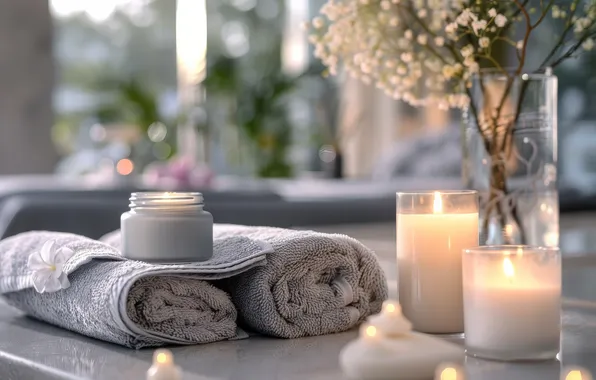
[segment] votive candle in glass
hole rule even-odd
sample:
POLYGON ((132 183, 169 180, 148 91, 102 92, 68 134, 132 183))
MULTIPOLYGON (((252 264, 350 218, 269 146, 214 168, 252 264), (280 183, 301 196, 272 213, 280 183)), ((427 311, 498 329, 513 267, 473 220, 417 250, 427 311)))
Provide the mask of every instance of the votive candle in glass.
POLYGON ((422 332, 439 334, 460 333, 464 332, 462 282, 462 249, 478 246, 478 199, 476 191, 435 191, 433 192, 397 193, 396 228, 399 289, 399 300, 405 317, 412 322, 414 330, 422 332))
POLYGON ((558 354, 560 346, 561 274, 561 258, 558 248, 548 248, 524 246, 487 246, 464 250, 463 275, 465 322, 465 342, 467 354, 484 358, 507 361, 553 359, 558 354))

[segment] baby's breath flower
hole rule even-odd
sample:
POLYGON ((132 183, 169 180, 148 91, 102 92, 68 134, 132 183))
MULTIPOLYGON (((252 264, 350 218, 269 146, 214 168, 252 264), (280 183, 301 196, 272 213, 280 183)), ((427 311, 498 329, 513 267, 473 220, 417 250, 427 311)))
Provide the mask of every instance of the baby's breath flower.
POLYGON ((485 29, 487 25, 487 21, 485 20, 477 20, 472 22, 472 27, 475 34, 478 35, 479 31, 485 29))
POLYGON ((552 14, 552 18, 555 19, 560 18, 561 16, 561 11, 558 5, 553 5, 551 9, 552 14))
POLYGON ((452 34, 456 33, 456 32, 458 28, 458 24, 456 23, 448 23, 445 28, 445 32, 448 34, 452 34))
POLYGON ((475 60, 473 56, 469 56, 465 58, 464 62, 464 66, 468 68, 468 72, 471 73, 475 73, 479 71, 479 65, 475 60))
POLYGON ((312 26, 317 29, 320 29, 324 27, 325 26, 325 22, 322 17, 315 17, 312 22, 312 26))
POLYGON ((450 65, 444 65, 442 71, 443 75, 447 78, 452 78, 455 74, 455 69, 450 65))
POLYGON ((591 19, 587 17, 581 17, 576 20, 574 24, 574 31, 576 34, 580 34, 584 32, 587 28, 589 28, 592 23, 591 19))
POLYGON ((474 49, 473 45, 469 44, 465 46, 460 50, 462 56, 465 58, 474 54, 474 49))
MULTIPOLYGON (((399 11, 397 5, 405 0, 326 0, 318 17, 303 26, 309 29, 308 39, 314 46, 314 54, 321 59, 330 74, 337 74, 342 67, 347 75, 371 84, 395 99, 401 99, 414 106, 433 106, 445 109, 452 107, 464 107, 470 102, 464 91, 472 85, 472 76, 480 70, 478 61, 483 54, 489 54, 493 39, 501 35, 505 38, 512 38, 504 28, 523 19, 515 3, 492 0, 407 0, 408 13, 399 11), (460 51, 452 50, 456 45, 460 51)), ((552 17, 572 21, 576 38, 582 41, 583 50, 595 49, 596 39, 585 39, 596 25, 596 0, 588 0, 575 10, 572 5, 556 5, 551 8, 552 17)), ((525 54, 523 42, 514 43, 525 54)))
POLYGON ((496 26, 501 28, 505 26, 507 22, 507 17, 501 14, 498 14, 495 18, 494 23, 495 21, 496 26))
POLYGON ((524 42, 523 40, 519 40, 516 44, 516 48, 519 50, 522 50, 524 47, 524 42))

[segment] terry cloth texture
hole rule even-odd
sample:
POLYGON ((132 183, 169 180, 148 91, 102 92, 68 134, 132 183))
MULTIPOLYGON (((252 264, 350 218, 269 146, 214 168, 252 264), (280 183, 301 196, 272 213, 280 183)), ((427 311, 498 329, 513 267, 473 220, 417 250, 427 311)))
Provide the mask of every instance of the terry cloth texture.
POLYGON ((364 321, 368 316, 379 312, 388 294, 385 276, 374 253, 355 239, 343 235, 265 227, 254 227, 234 225, 215 225, 214 237, 218 239, 248 238, 253 241, 263 241, 272 245, 273 251, 267 255, 267 264, 225 280, 223 287, 231 296, 243 323, 248 327, 261 333, 283 338, 294 338, 327 334, 345 331, 364 321))
POLYGON ((271 252, 271 245, 240 236, 235 239, 214 239, 214 255, 212 259, 202 262, 172 265, 154 264, 124 259, 116 248, 104 243, 73 234, 41 231, 20 234, 0 241, 0 294, 12 305, 32 317, 81 334, 133 348, 171 344, 191 344, 206 343, 236 337, 237 312, 228 295, 207 281, 224 279, 265 263, 267 253, 271 252), (70 287, 51 293, 38 293, 33 287, 30 270, 27 265, 28 257, 42 247, 49 240, 54 240, 58 247, 67 247, 75 252, 63 268, 70 281, 70 287))

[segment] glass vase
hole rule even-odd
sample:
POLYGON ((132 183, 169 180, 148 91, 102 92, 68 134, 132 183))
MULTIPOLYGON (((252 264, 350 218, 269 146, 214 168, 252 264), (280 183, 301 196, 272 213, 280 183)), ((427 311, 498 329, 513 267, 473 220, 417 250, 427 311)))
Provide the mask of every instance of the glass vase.
POLYGON ((479 240, 481 245, 516 244, 555 247, 559 245, 559 223, 557 177, 557 79, 549 69, 543 73, 518 75, 500 71, 482 71, 473 78, 470 89, 470 103, 464 114, 464 127, 463 176, 466 187, 478 191, 480 202, 479 240))

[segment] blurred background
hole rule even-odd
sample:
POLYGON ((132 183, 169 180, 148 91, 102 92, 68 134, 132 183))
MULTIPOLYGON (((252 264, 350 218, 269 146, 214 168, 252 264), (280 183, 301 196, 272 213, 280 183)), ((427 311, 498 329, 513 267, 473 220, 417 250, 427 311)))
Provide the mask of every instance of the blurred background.
MULTIPOLYGON (((416 110, 390 99, 372 87, 345 78, 327 76, 321 63, 314 57, 301 23, 316 15, 324 0, 30 0, 10 1, 0 1, 0 179, 17 180, 12 175, 43 175, 34 187, 43 188, 59 183, 102 185, 106 187, 183 189, 271 189, 269 184, 276 183, 275 193, 335 197, 383 197, 394 202, 394 191, 406 188, 429 188, 431 181, 440 181, 440 188, 461 187, 461 119, 459 113, 428 109, 416 110)), ((568 61, 555 72, 559 77, 559 178, 562 199, 567 197, 584 209, 596 196, 596 56, 592 53, 568 61)), ((387 218, 394 217, 388 202, 387 218)))

